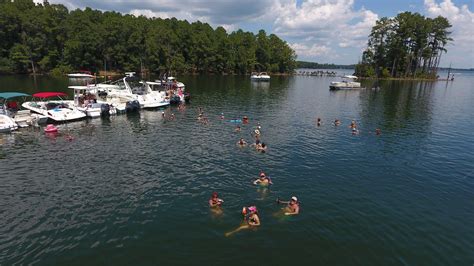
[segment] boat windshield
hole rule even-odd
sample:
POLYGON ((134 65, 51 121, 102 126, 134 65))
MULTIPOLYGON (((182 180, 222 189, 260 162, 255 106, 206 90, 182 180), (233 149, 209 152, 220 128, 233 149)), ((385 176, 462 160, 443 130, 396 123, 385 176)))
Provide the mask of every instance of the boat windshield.
POLYGON ((46 105, 47 110, 58 109, 65 108, 69 108, 67 104, 63 103, 55 102, 48 102, 46 105))
POLYGON ((130 77, 125 79, 129 86, 132 91, 133 94, 143 95, 147 93, 147 91, 146 84, 140 82, 140 79, 134 77, 130 77))

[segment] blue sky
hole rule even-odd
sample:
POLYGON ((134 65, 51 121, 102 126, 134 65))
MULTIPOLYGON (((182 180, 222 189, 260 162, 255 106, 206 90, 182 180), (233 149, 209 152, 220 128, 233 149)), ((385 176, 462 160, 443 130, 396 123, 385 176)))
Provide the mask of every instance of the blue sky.
MULTIPOLYGON (((229 32, 240 28, 246 31, 256 32, 260 29, 264 29, 268 33, 275 33, 290 44, 296 52, 299 60, 312 61, 322 63, 351 64, 356 63, 360 58, 361 54, 367 43, 367 37, 376 20, 384 16, 392 17, 403 11, 418 12, 426 16, 433 17, 440 15, 447 17, 453 26, 452 33, 453 43, 447 46, 448 53, 443 55, 441 66, 448 66, 451 62, 453 67, 466 68, 474 68, 474 0, 313 0, 154 0, 135 0, 131 1, 121 0, 49 0, 50 3, 60 3, 65 5, 70 9, 89 7, 102 10, 112 10, 124 13, 154 17, 186 19, 191 22, 198 20, 209 23, 214 27, 223 26, 229 32)), ((34 0, 39 3, 43 0, 34 0)))

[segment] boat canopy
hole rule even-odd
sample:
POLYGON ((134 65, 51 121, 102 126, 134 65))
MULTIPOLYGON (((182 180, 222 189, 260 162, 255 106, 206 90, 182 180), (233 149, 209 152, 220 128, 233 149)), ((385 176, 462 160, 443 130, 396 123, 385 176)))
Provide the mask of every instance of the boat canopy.
POLYGON ((4 93, 0 93, 0 98, 8 99, 11 98, 18 97, 31 96, 28 94, 16 92, 2 92, 4 93))
POLYGON ((345 75, 344 78, 355 79, 359 78, 357 76, 349 75, 345 75))
POLYGON ((40 92, 32 95, 33 97, 40 98, 47 98, 56 97, 67 96, 67 94, 60 92, 40 92))

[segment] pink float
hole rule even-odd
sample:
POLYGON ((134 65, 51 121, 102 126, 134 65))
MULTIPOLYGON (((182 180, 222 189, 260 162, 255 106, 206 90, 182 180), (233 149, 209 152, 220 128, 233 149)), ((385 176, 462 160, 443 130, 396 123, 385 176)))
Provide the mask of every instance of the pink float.
POLYGON ((45 129, 44 128, 45 133, 56 133, 58 132, 58 128, 52 124, 48 124, 45 129))

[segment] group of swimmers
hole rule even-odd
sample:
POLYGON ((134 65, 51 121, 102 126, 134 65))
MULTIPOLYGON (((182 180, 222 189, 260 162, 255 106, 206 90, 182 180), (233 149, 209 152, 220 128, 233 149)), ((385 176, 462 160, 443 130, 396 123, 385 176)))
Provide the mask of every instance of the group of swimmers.
MULTIPOLYGON (((350 125, 349 126, 353 135, 355 135, 359 134, 359 132, 357 124, 355 120, 352 120, 350 125)), ((335 119, 333 123, 334 126, 338 126, 341 125, 341 121, 339 119, 335 119)), ((318 117, 316 121, 316 123, 318 127, 322 125, 322 121, 321 118, 318 117)), ((376 128, 375 130, 375 134, 377 135, 381 135, 381 130, 380 128, 376 128)))
MULTIPOLYGON (((255 129, 252 134, 255 140, 256 141, 252 144, 250 146, 254 147, 258 152, 265 153, 267 150, 267 145, 260 140, 261 134, 261 127, 260 123, 257 123, 257 125, 255 129)), ((237 144, 240 148, 247 146, 248 143, 243 139, 245 138, 240 138, 237 144)), ((241 129, 240 125, 237 125, 235 129, 235 132, 239 132, 242 130, 241 129)))
MULTIPOLYGON (((245 229, 250 229, 255 228, 261 225, 261 223, 258 210, 256 206, 252 205, 253 206, 243 207, 242 210, 243 220, 238 228, 224 234, 227 237, 235 233, 245 229)), ((300 206, 299 202, 296 196, 292 196, 289 201, 283 201, 278 198, 276 201, 277 204, 285 204, 286 206, 281 209, 282 213, 286 216, 296 215, 299 214, 300 206)), ((219 197, 217 192, 213 192, 208 202, 209 203, 209 207, 217 213, 222 213, 222 207, 224 200, 219 197)), ((252 184, 267 187, 273 184, 273 183, 269 176, 262 171, 260 171, 259 177, 252 184)))

